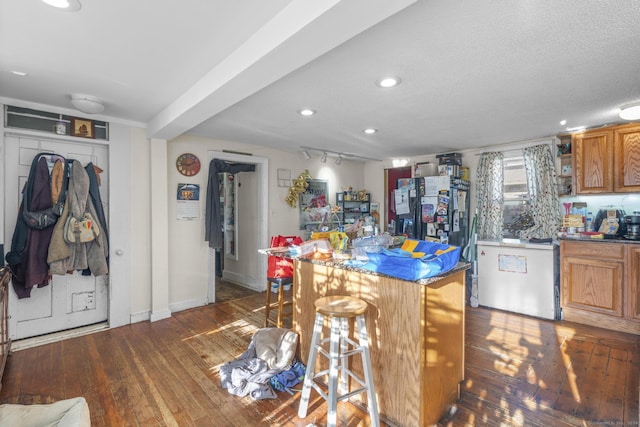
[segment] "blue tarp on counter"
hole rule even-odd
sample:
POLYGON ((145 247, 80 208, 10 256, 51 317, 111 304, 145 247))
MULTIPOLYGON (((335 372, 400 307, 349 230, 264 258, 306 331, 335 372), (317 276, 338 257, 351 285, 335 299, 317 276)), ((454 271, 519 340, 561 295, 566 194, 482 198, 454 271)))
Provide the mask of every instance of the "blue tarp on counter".
POLYGON ((460 257, 460 248, 455 246, 420 240, 407 239, 401 248, 385 249, 377 253, 367 252, 369 261, 359 267, 361 268, 410 281, 415 281, 435 276, 447 272, 456 266, 460 257))

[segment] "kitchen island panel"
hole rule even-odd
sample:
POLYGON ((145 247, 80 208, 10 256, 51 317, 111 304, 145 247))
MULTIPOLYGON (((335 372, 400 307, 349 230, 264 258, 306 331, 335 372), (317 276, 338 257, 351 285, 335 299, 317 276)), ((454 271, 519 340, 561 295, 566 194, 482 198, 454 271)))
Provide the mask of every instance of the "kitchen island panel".
MULTIPOLYGON (((367 302, 368 308, 366 315, 375 385, 381 417, 400 426, 418 426, 435 424, 459 395, 459 384, 464 374, 464 270, 458 271, 426 285, 374 274, 335 267, 331 264, 314 263, 295 260, 293 329, 300 334, 299 356, 303 361, 307 361, 315 314, 314 300, 323 296, 340 295, 355 296, 367 302)), ((351 368, 359 375, 363 375, 359 357, 351 358, 351 368)), ((319 358, 317 369, 327 369, 326 358, 319 358)), ((366 395, 362 394, 354 399, 366 404, 366 395)), ((329 321, 323 333, 328 334, 329 321)), ((350 326, 353 332, 353 321, 350 326)))

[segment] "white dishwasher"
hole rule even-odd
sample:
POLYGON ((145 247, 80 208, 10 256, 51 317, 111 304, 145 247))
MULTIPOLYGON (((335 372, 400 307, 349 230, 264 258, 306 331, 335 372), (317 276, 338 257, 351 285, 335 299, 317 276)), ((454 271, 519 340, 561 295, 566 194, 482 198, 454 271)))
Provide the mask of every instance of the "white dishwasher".
POLYGON ((477 242, 478 276, 478 297, 479 305, 547 319, 560 319, 559 296, 559 249, 556 243, 531 243, 513 239, 482 240, 477 242))

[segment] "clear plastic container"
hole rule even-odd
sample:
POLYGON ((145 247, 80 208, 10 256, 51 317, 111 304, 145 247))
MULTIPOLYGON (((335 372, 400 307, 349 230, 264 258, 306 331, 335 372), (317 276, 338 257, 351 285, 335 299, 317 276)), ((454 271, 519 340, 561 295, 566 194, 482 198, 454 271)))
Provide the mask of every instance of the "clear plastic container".
POLYGON ((377 235, 359 238, 355 239, 351 242, 354 249, 361 249, 367 252, 372 252, 377 253, 388 247, 393 242, 389 235, 384 234, 382 235, 377 235))

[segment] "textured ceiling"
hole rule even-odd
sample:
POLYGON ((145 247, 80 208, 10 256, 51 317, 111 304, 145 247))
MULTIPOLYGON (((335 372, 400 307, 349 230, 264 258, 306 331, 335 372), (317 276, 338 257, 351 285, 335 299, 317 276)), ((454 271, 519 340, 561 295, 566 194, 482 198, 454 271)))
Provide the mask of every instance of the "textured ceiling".
POLYGON ((565 127, 595 126, 618 121, 617 107, 640 99, 640 2, 633 0, 599 1, 413 1, 354 0, 309 2, 301 0, 168 1, 162 0, 83 0, 80 12, 59 12, 35 0, 0 0, 0 101, 31 103, 69 109, 69 93, 88 93, 104 100, 106 109, 99 117, 147 126, 150 137, 171 139, 185 132, 204 136, 297 151, 304 145, 378 159, 430 154, 545 137, 565 131, 565 127), (402 85, 391 89, 379 89, 374 82, 387 74, 401 77, 402 85), (319 113, 306 119, 295 112, 305 106, 319 113), (370 137, 361 131, 369 126, 380 130, 370 137), (30 74, 21 78, 8 72, 17 69, 30 74))

